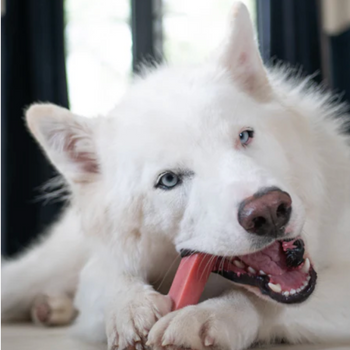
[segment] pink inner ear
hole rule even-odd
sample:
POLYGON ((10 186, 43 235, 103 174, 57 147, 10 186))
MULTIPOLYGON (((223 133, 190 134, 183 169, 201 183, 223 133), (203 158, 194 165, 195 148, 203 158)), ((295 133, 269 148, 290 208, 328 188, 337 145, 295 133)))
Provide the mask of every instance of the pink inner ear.
POLYGON ((237 64, 238 70, 240 73, 237 77, 237 79, 239 79, 241 84, 245 90, 245 91, 249 93, 253 93, 255 88, 256 82, 256 78, 258 78, 254 76, 254 70, 253 63, 249 61, 249 58, 247 52, 243 52, 239 55, 237 64))
POLYGON ((67 142, 65 143, 64 150, 68 154, 72 161, 80 165, 82 171, 89 173, 99 173, 99 167, 97 162, 93 154, 89 152, 85 151, 78 151, 79 146, 79 142, 84 142, 83 137, 79 137, 73 134, 69 134, 67 137, 67 142))
POLYGON ((246 52, 242 52, 239 57, 238 64, 241 65, 245 65, 248 57, 246 52))
POLYGON ((95 174, 99 173, 99 167, 95 159, 93 159, 89 153, 82 153, 84 152, 77 154, 74 156, 77 162, 80 163, 84 172, 95 173, 95 174))
MULTIPOLYGON (((239 82, 246 92, 250 94, 255 96, 260 94, 263 96, 264 94, 268 95, 269 89, 270 88, 267 79, 262 63, 260 67, 260 59, 255 51, 250 54, 255 56, 251 56, 244 50, 239 56, 235 66, 237 70, 237 73, 235 77, 239 82), (258 69, 261 68, 261 71, 258 69)), ((234 73, 234 68, 232 68, 232 69, 234 73)))

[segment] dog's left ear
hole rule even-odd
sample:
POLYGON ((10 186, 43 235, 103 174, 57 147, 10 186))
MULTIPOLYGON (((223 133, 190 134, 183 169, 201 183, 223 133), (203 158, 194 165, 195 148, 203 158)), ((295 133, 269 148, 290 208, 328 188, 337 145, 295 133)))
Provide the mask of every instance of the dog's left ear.
POLYGON ((99 167, 96 149, 94 142, 94 132, 96 129, 95 120, 78 116, 66 109, 52 104, 33 104, 26 112, 26 118, 27 124, 31 132, 37 140, 44 150, 47 156, 52 163, 71 184, 81 184, 93 182, 99 177, 99 167))
POLYGON ((229 70, 235 82, 246 92, 258 100, 265 101, 269 100, 272 92, 262 60, 260 55, 255 37, 255 32, 249 14, 248 10, 244 4, 240 2, 236 2, 233 7, 231 17, 229 33, 219 55, 219 63, 229 70))

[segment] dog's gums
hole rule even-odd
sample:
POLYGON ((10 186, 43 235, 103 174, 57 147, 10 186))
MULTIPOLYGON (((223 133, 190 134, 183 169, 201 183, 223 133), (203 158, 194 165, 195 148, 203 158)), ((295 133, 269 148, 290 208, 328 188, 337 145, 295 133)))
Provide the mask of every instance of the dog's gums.
MULTIPOLYGON (((216 257, 216 262, 212 271, 213 273, 217 273, 234 282, 240 284, 258 288, 263 295, 265 295, 278 302, 288 304, 304 302, 313 293, 316 283, 317 275, 310 262, 309 258, 305 256, 304 243, 300 238, 290 240, 277 241, 260 251, 250 254, 230 258, 216 257)), ((192 255, 193 251, 184 249, 181 253, 182 257, 192 255)))

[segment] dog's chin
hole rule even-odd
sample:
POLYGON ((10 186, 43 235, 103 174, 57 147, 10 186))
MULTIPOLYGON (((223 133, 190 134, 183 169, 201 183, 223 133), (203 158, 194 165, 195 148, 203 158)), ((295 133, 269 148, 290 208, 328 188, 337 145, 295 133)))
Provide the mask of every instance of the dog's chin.
MULTIPOLYGON (((277 240, 268 246, 259 251, 249 254, 232 257, 228 257, 216 256, 217 262, 213 268, 212 272, 219 274, 235 283, 241 285, 263 298, 286 304, 300 303, 304 301, 311 295, 315 288, 317 276, 310 259, 306 252, 303 240, 297 236, 297 238, 285 240, 277 240)), ((180 255, 185 256, 195 253, 190 250, 182 250, 180 255)))

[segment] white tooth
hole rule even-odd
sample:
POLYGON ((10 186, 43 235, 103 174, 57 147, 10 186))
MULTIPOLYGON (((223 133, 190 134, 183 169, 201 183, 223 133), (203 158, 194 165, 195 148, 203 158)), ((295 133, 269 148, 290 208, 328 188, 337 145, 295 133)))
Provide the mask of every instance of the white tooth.
POLYGON ((259 273, 259 275, 266 275, 266 273, 264 271, 260 270, 259 273))
POLYGON ((248 268, 248 272, 250 272, 252 274, 256 274, 256 270, 253 268, 249 266, 248 268))
POLYGON ((307 276, 307 281, 309 281, 311 277, 309 276, 307 276))
POLYGON ((278 284, 268 283, 269 288, 273 291, 277 293, 280 293, 282 289, 281 288, 280 284, 278 284))
POLYGON ((306 280, 303 284, 304 289, 308 284, 308 282, 306 280))
POLYGON ((298 288, 296 291, 298 294, 301 290, 301 288, 298 288))
POLYGON ((302 272, 304 273, 308 273, 310 268, 310 262, 308 258, 306 258, 304 264, 301 269, 302 272))
POLYGON ((290 289, 290 294, 293 295, 296 293, 296 290, 292 289, 291 291, 290 289))
POLYGON ((242 262, 238 260, 234 260, 234 264, 238 267, 243 269, 244 267, 245 269, 245 266, 242 262))
POLYGON ((286 292, 283 292, 284 297, 285 296, 289 296, 290 293, 288 291, 284 291, 286 292))

